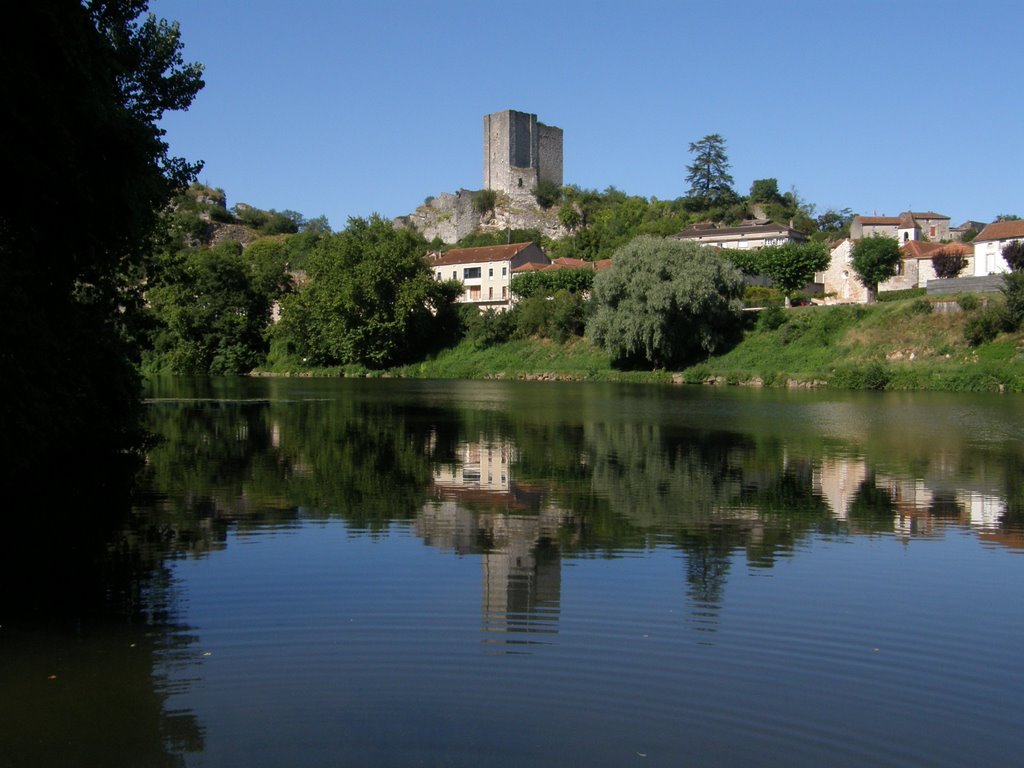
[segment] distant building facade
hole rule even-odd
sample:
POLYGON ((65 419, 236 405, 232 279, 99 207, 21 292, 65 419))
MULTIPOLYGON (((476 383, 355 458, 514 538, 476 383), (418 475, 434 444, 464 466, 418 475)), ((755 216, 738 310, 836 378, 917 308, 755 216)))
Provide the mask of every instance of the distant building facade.
POLYGON ((786 226, 766 221, 759 221, 752 223, 730 227, 717 227, 712 224, 696 224, 684 230, 674 237, 680 240, 696 242, 702 245, 742 250, 755 250, 762 247, 806 242, 807 238, 804 233, 786 226))
POLYGON ((974 256, 974 276, 980 276, 1008 272, 1009 267, 1002 255, 1002 251, 1010 242, 1024 241, 1024 221, 1018 220, 998 221, 984 227, 973 240, 974 256))
POLYGON ((466 289, 458 301, 477 305, 481 311, 490 308, 503 310, 512 306, 511 279, 514 270, 527 264, 548 265, 551 261, 535 243, 529 242, 509 245, 454 249, 441 253, 428 254, 427 259, 436 280, 460 280, 466 289))
POLYGON ((535 114, 507 110, 483 116, 483 188, 505 193, 513 198, 524 198, 532 195, 541 180, 549 181, 559 186, 563 185, 563 132, 561 128, 540 123, 535 114))
POLYGON ((925 240, 936 242, 950 240, 951 236, 948 216, 932 212, 918 212, 908 211, 894 217, 880 216, 855 216, 851 222, 850 237, 855 240, 875 236, 883 236, 895 239, 902 244, 910 241, 925 240))

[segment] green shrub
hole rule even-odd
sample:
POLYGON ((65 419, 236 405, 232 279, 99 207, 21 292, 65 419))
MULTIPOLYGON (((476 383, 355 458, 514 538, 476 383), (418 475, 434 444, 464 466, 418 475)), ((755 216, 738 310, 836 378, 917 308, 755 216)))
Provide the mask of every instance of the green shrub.
POLYGON ((858 390, 884 390, 890 381, 890 372, 884 364, 878 361, 873 361, 862 366, 854 365, 838 369, 833 372, 829 382, 830 386, 838 388, 858 390))
POLYGON ((497 195, 496 190, 486 189, 475 193, 473 199, 473 205, 475 212, 482 216, 494 209, 497 203, 497 195))
POLYGON ((958 298, 957 302, 960 308, 965 312, 970 312, 976 309, 980 306, 980 300, 975 294, 964 294, 958 298))
POLYGON ((744 306, 750 308, 757 307, 780 306, 784 305, 784 295, 778 290, 770 287, 749 285, 745 287, 743 298, 744 306))
POLYGON ((227 209, 217 206, 210 206, 208 209, 209 214, 212 221, 222 223, 232 223, 236 220, 227 209))
POLYGON ((757 324, 758 329, 762 331, 770 331, 775 330, 783 325, 787 322, 786 311, 777 305, 770 305, 759 313, 757 324))
POLYGON ((909 308, 911 314, 930 314, 932 311, 932 305, 926 298, 919 298, 912 301, 909 308))
POLYGON ((540 207, 546 210, 550 208, 561 200, 562 194, 561 187, 553 181, 547 179, 543 179, 538 182, 534 192, 535 199, 540 207))
POLYGON ((482 314, 474 305, 463 305, 460 309, 460 315, 464 324, 466 338, 478 349, 482 349, 506 342, 511 339, 515 329, 513 313, 509 311, 498 311, 492 308, 487 308, 482 314))
POLYGON ((712 374, 708 366, 701 364, 692 367, 686 370, 683 376, 684 382, 692 384, 703 383, 712 374))
POLYGON ((1004 282, 1003 293, 1006 300, 1007 330, 1018 330, 1024 323, 1024 272, 1015 271, 1004 275, 1004 282))
POLYGON ((1012 324, 1011 317, 1005 305, 1000 303, 991 303, 984 308, 971 316, 965 324, 964 331, 965 339, 969 345, 975 346, 992 341, 999 333, 1008 329, 1012 324))

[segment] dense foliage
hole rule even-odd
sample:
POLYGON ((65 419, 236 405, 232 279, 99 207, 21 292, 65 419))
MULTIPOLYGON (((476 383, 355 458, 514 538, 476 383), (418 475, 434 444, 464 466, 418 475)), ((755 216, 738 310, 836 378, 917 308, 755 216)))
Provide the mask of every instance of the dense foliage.
POLYGON ((13 471, 47 468, 47 462, 86 451, 93 459, 126 450, 136 441, 138 383, 133 364, 139 327, 144 261, 159 214, 177 188, 189 183, 199 167, 172 156, 158 123, 166 111, 185 110, 203 84, 201 65, 183 63, 178 25, 144 15, 146 0, 94 0, 84 3, 61 0, 38 0, 9 13, 0 32, 0 101, 6 110, 0 124, 3 178, 13 191, 0 212, 0 252, 6 272, 0 292, 0 363, 3 374, 4 467, 13 471))
POLYGON ((514 275, 511 282, 511 290, 514 296, 522 299, 536 297, 544 298, 553 296, 560 291, 577 294, 586 294, 591 290, 595 274, 593 269, 583 268, 581 269, 563 269, 522 273, 514 275))
POLYGON ((943 250, 932 257, 932 264, 937 277, 941 279, 952 279, 958 277, 967 264, 967 259, 961 252, 952 250, 943 250))
POLYGON ((1024 270, 1024 241, 1020 240, 1014 240, 1007 244, 1002 250, 1002 255, 1010 269, 1015 272, 1024 270))
POLYGON ((244 249, 232 240, 210 249, 205 248, 179 252, 165 261, 159 283, 146 293, 158 323, 147 367, 185 374, 236 374, 249 372, 264 361, 267 349, 266 335, 273 303, 287 293, 290 283, 286 270, 287 248, 281 240, 261 240, 244 249))
POLYGON ((586 328, 588 337, 606 351, 616 365, 669 367, 681 364, 698 354, 709 354, 721 348, 739 328, 743 277, 733 266, 696 244, 647 236, 638 238, 615 253, 612 268, 596 275, 593 291, 593 315, 586 328))
POLYGON ((747 275, 762 275, 771 279, 774 285, 784 293, 788 305, 793 292, 802 289, 812 280, 815 273, 827 269, 830 259, 829 252, 823 243, 813 242, 804 244, 788 243, 781 246, 768 246, 753 250, 723 249, 721 254, 747 275))
POLYGON ((322 240, 308 262, 309 282, 282 303, 282 319, 274 331, 279 343, 290 353, 313 365, 361 364, 375 369, 406 362, 452 339, 458 328, 454 304, 463 287, 455 281, 437 282, 423 257, 428 247, 422 238, 407 229, 399 229, 375 215, 369 219, 350 219, 345 230, 322 240))
POLYGON ((898 242, 891 238, 877 235, 858 241, 854 246, 852 256, 852 265, 862 285, 867 289, 870 303, 876 299, 878 284, 896 275, 901 258, 898 242))

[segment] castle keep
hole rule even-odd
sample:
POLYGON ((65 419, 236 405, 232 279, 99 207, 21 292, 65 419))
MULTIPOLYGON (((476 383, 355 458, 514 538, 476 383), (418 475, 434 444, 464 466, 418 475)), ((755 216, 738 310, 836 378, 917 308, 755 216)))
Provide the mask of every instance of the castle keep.
POLYGON ((484 116, 483 146, 484 188, 506 193, 513 198, 531 196, 540 180, 550 181, 559 186, 563 185, 563 129, 538 122, 537 115, 507 110, 484 116))

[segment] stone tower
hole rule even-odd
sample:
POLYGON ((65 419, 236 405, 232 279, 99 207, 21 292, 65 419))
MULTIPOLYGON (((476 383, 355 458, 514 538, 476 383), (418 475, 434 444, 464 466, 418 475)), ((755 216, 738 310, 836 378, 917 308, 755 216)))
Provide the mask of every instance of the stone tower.
POLYGON ((484 188, 506 193, 513 198, 531 197, 540 180, 547 180, 561 186, 563 182, 563 130, 537 122, 537 115, 511 110, 484 115, 484 139, 483 144, 484 188))

